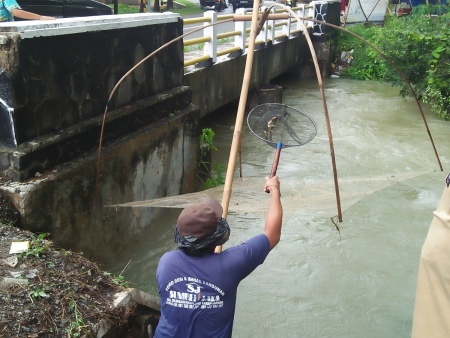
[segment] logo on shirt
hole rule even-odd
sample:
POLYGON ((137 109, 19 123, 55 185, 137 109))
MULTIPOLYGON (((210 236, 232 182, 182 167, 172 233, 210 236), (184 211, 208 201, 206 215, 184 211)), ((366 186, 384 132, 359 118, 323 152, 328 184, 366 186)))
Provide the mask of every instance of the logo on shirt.
POLYGON ((166 304, 172 306, 180 308, 193 309, 201 308, 202 309, 213 309, 223 307, 223 302, 222 298, 225 293, 218 287, 214 284, 191 277, 180 277, 169 282, 165 289, 168 293, 168 296, 166 300, 166 304))
POLYGON ((188 283, 187 285, 186 283, 187 289, 187 291, 191 293, 200 294, 200 291, 202 287, 196 283, 188 283))

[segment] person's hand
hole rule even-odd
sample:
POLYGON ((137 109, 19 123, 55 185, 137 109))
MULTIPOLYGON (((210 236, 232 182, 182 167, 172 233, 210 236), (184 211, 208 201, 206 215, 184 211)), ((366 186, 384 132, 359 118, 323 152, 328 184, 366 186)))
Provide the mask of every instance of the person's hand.
POLYGON ((57 19, 55 17, 47 16, 40 16, 39 20, 53 20, 57 19))
POLYGON ((278 177, 279 176, 274 176, 270 178, 268 177, 265 178, 265 184, 264 191, 272 194, 272 192, 278 192, 278 194, 282 194, 280 192, 280 183, 278 177))

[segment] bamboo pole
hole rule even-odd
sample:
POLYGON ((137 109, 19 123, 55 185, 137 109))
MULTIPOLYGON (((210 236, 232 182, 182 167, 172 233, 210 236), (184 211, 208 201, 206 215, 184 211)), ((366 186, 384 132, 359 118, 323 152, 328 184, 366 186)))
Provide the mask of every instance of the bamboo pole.
MULTIPOLYGON (((332 161, 332 166, 334 181, 336 199, 338 218, 339 222, 342 222, 342 216, 340 196, 338 179, 334 148, 331 125, 330 122, 325 94, 320 70, 318 63, 317 57, 311 39, 309 35, 306 27, 303 22, 297 14, 289 8, 289 12, 294 16, 299 23, 303 31, 309 47, 314 64, 318 83, 322 99, 326 124, 327 128, 327 132, 329 141, 330 152, 332 161)), ((277 3, 272 6, 279 6, 277 3)))
MULTIPOLYGON (((241 90, 235 124, 227 171, 225 181, 222 200, 223 216, 225 218, 227 217, 233 181, 237 155, 240 148, 242 125, 244 117, 251 77, 256 38, 258 29, 258 23, 259 1, 254 1, 251 25, 250 36, 246 62, 241 90)), ((215 252, 222 252, 222 246, 217 246, 215 252)))

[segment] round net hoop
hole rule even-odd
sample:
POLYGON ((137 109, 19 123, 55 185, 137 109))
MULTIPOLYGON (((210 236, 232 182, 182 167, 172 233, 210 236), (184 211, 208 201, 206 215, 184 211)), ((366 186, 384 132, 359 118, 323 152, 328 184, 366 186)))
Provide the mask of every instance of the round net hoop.
POLYGON ((283 148, 303 145, 311 141, 317 135, 317 127, 315 121, 307 115, 292 107, 287 105, 275 103, 266 103, 254 107, 249 113, 247 117, 247 124, 253 134, 271 146, 276 147, 277 143, 281 143, 283 148))

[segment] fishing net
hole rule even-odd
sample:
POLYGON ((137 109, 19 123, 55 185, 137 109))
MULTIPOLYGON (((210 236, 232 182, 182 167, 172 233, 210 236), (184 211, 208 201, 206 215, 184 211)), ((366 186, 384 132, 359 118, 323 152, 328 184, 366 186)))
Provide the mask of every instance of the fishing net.
POLYGON ((257 106, 250 111, 247 118, 247 123, 253 134, 264 141, 271 146, 275 147, 276 151, 270 175, 271 178, 276 174, 281 150, 283 148, 303 145, 309 142, 315 137, 317 132, 316 123, 308 116, 302 113, 296 109, 286 105, 274 103, 265 103, 257 106))
POLYGON ((277 143, 281 143, 283 148, 303 145, 311 141, 316 135, 317 131, 316 124, 309 116, 292 107, 286 105, 274 103, 265 103, 257 106, 250 111, 247 118, 247 123, 252 133, 270 145, 276 147, 277 143))

